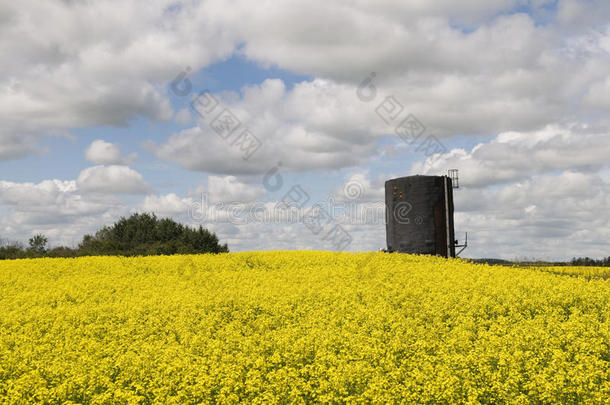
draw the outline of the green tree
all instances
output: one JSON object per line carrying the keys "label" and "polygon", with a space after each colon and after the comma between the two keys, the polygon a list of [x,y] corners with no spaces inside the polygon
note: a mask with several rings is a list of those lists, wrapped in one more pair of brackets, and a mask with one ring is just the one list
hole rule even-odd
{"label": "green tree", "polygon": [[128,218],[122,217],[113,225],[102,228],[94,235],[85,235],[79,247],[79,253],[87,255],[98,254],[114,254],[130,256],[137,255],[178,254],[203,253],[217,253],[228,252],[227,244],[220,244],[217,236],[202,227],[194,228],[186,226],[168,218],[158,219],[154,214],[142,213],[136,213]]}
{"label": "green tree", "polygon": [[44,254],[46,251],[46,246],[48,242],[48,238],[45,236],[41,234],[37,234],[30,238],[29,241],[29,245],[31,250],[38,254]]}

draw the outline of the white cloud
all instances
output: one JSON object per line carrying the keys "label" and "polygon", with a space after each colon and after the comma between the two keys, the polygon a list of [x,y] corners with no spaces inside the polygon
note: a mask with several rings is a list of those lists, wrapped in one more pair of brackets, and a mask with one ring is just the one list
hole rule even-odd
{"label": "white cloud", "polygon": [[384,186],[385,188],[385,180],[392,178],[392,176],[379,176],[375,179],[371,179],[366,172],[361,172],[350,175],[344,184],[334,188],[332,194],[335,199],[340,202],[362,203],[365,202],[383,202],[385,197]]}
{"label": "white cloud", "polygon": [[117,145],[98,139],[99,140],[94,140],[85,152],[86,159],[94,163],[101,165],[127,165],[133,162],[137,156],[137,154],[133,153],[128,156],[124,157],[121,156],[119,147]]}
{"label": "white cloud", "polygon": [[537,27],[527,14],[515,14],[479,22],[471,32],[465,32],[454,24],[441,9],[439,15],[416,12],[412,4],[394,2],[391,10],[375,4],[348,4],[344,2],[335,2],[316,7],[310,2],[300,1],[275,5],[272,9],[263,7],[252,10],[244,6],[243,10],[248,12],[249,24],[244,28],[247,39],[243,51],[248,57],[295,71],[328,78],[359,80],[372,71],[392,75],[421,70],[436,72],[460,71],[464,73],[473,73],[485,64],[486,70],[503,71],[516,67],[534,63],[549,44],[549,30],[544,27]]}
{"label": "white cloud", "polygon": [[255,201],[265,195],[266,191],[261,187],[252,186],[241,182],[234,176],[211,176],[208,177],[208,183],[207,187],[201,187],[195,190],[195,194],[203,193],[207,194],[210,202],[243,202],[243,203]]}
{"label": "white cloud", "polygon": [[186,108],[177,112],[174,118],[177,123],[181,125],[187,125],[191,123],[192,119],[190,111]]}
{"label": "white cloud", "polygon": [[[376,250],[385,246],[385,229],[382,210],[378,217],[362,216],[364,212],[372,213],[383,198],[382,182],[393,175],[381,176],[375,179],[363,173],[356,173],[347,177],[343,186],[337,187],[335,191],[340,193],[342,188],[354,182],[365,185],[362,199],[345,198],[337,211],[330,211],[334,217],[324,232],[316,234],[300,221],[274,215],[275,200],[263,204],[245,203],[234,205],[221,205],[191,197],[181,197],[173,193],[162,195],[148,195],[134,208],[130,209],[109,195],[82,193],[74,181],[49,180],[38,184],[0,182],[0,204],[10,208],[12,212],[0,221],[0,230],[3,236],[23,235],[40,232],[53,236],[54,243],[71,243],[79,240],[83,233],[92,232],[129,211],[153,212],[162,217],[168,216],[193,226],[201,225],[217,232],[219,237],[229,243],[231,250],[272,249],[335,249],[333,242],[325,235],[330,228],[340,224],[352,240],[347,250]],[[607,254],[607,239],[610,235],[610,214],[607,209],[610,202],[610,184],[603,180],[604,173],[610,170],[606,165],[599,173],[591,174],[569,170],[535,176],[493,188],[463,187],[455,191],[456,219],[456,236],[461,240],[464,232],[469,232],[470,246],[465,253],[466,257],[492,256],[505,258],[528,257],[556,259],[587,255],[599,257]],[[267,210],[266,217],[253,215],[259,209]]]}
{"label": "white cloud", "polygon": [[190,198],[181,198],[173,193],[165,195],[147,195],[144,199],[137,207],[136,211],[154,213],[160,216],[177,217],[188,215],[189,210],[192,206],[194,200]]}
{"label": "white cloud", "polygon": [[[234,143],[241,130],[237,130],[230,138],[222,139],[210,126],[210,120],[200,118],[196,127],[183,130],[169,138],[167,142],[151,147],[161,159],[178,163],[190,170],[211,172],[217,174],[261,174],[281,161],[284,170],[298,171],[334,169],[363,165],[379,153],[378,142],[385,137],[397,139],[395,128],[409,113],[414,113],[426,128],[426,135],[435,135],[441,139],[460,134],[473,135],[488,135],[503,132],[533,133],[546,126],[562,127],[571,114],[566,111],[576,90],[568,91],[542,68],[534,72],[521,71],[483,77],[448,74],[436,77],[414,74],[409,79],[395,81],[396,87],[378,87],[378,96],[374,102],[367,103],[358,99],[357,86],[319,79],[297,84],[289,91],[281,80],[267,80],[260,85],[244,87],[241,97],[233,92],[216,95],[254,136],[260,140],[261,146],[248,160],[244,160],[242,151]],[[395,120],[386,122],[377,113],[384,97],[394,96],[401,112]],[[591,104],[594,100],[596,109],[603,107],[603,91],[595,90],[582,101]],[[573,83],[571,87],[583,90],[581,86]]]}
{"label": "white cloud", "polygon": [[257,174],[264,173],[280,161],[285,170],[329,169],[357,165],[375,152],[375,137],[365,133],[374,126],[379,134],[383,129],[373,110],[358,101],[356,97],[355,88],[321,80],[297,84],[292,91],[287,91],[282,80],[269,79],[259,85],[243,88],[243,98],[236,98],[235,94],[223,94],[226,105],[251,133],[260,140],[261,146],[249,159],[244,159],[244,152],[234,142],[239,130],[232,139],[224,139],[215,132],[204,118],[200,118],[197,127],[184,130],[173,136],[165,143],[151,147],[161,159],[178,162],[187,169],[222,174]]}
{"label": "white cloud", "polygon": [[595,108],[603,110],[610,110],[610,77],[602,81],[594,83],[588,91],[584,99],[585,103],[592,108]]}
{"label": "white cloud", "polygon": [[556,174],[537,176],[493,190],[460,189],[454,194],[456,207],[456,236],[461,237],[463,231],[468,231],[471,245],[466,253],[468,257],[494,256],[509,259],[526,257],[548,259],[567,259],[580,256],[603,257],[607,256],[607,240],[610,235],[610,215],[607,209],[609,205],[610,185],[597,175],[590,175],[569,171]]}
{"label": "white cloud", "polygon": [[111,195],[97,194],[82,194],[74,181],[46,180],[39,183],[20,183],[0,181],[0,206],[7,210],[0,220],[0,235],[11,240],[23,240],[35,233],[43,233],[49,236],[52,245],[64,244],[72,246],[77,244],[85,233],[93,232],[126,212],[126,206]]}
{"label": "white cloud", "polygon": [[36,206],[41,207],[53,205],[57,202],[64,202],[67,195],[72,192],[76,191],[76,185],[75,181],[46,180],[38,184],[32,183],[19,183],[4,181],[0,181],[0,203],[7,205],[16,206],[29,207]]}
{"label": "white cloud", "polygon": [[510,132],[502,133],[489,142],[477,145],[469,152],[462,149],[455,149],[441,156],[433,156],[425,162],[418,163],[411,168],[412,173],[444,174],[447,169],[455,168],[460,170],[460,184],[472,187],[482,187],[525,179],[535,175],[561,170],[580,170],[585,172],[594,173],[598,171],[609,162],[610,150],[610,129],[604,126],[574,125],[550,125],[540,130],[528,132]]}
{"label": "white cloud", "polygon": [[37,137],[23,129],[18,130],[15,126],[10,126],[6,123],[0,123],[0,161],[17,159],[36,152],[40,150],[36,145]]}
{"label": "white cloud", "polygon": [[[574,115],[594,104],[607,109],[607,104],[593,88],[608,78],[606,15],[610,8],[602,1],[592,1],[585,6],[573,1],[561,0],[557,17],[551,16],[549,24],[536,24],[532,16],[513,11],[528,3],[535,17],[549,1],[506,0],[453,2],[389,1],[374,2],[345,0],[330,3],[318,1],[271,2],[253,8],[251,1],[239,0],[230,4],[217,0],[184,3],[167,0],[155,0],[142,7],[138,1],[85,3],[77,2],[51,2],[43,4],[28,0],[2,5],[3,25],[0,50],[7,57],[0,70],[0,121],[1,159],[16,158],[32,152],[37,138],[51,129],[126,124],[135,116],[187,123],[186,111],[173,112],[167,96],[167,84],[188,66],[193,72],[238,52],[258,62],[330,80],[340,86],[321,90],[320,109],[330,107],[325,127],[336,128],[360,117],[353,89],[369,72],[376,71],[380,93],[396,95],[410,112],[415,113],[431,130],[446,135],[529,129]],[[281,106],[264,103],[275,118],[295,119],[287,126],[293,137],[338,137],[328,129],[316,134],[309,119],[303,119],[313,98],[296,105],[302,115],[277,112]],[[318,155],[314,161],[328,168],[335,156]],[[590,37],[588,49],[571,46],[582,37]],[[348,166],[360,161],[341,156],[335,165]],[[343,85],[349,85],[349,100],[341,95]],[[354,125],[368,132],[374,126],[369,118],[367,126]],[[586,30],[574,21],[590,22]],[[582,106],[579,100],[590,90],[590,94]],[[20,141],[23,134],[33,138],[27,142]]]}
{"label": "white cloud", "polygon": [[111,166],[102,166],[100,165],[84,169],[79,175],[76,182],[79,188],[86,192],[109,193],[140,194],[146,193],[150,191],[149,187],[138,172],[126,166],[113,165]]}
{"label": "white cloud", "polygon": [[[403,2],[385,1],[381,2],[341,1],[319,7],[299,1],[250,10],[244,7],[235,12],[247,9],[249,24],[243,28],[247,34],[242,53],[254,60],[325,79],[340,85],[356,86],[372,72],[376,72],[375,83],[381,96],[395,95],[407,111],[416,115],[428,128],[429,132],[442,136],[465,135],[490,135],[505,131],[531,131],[553,122],[584,121],[592,107],[608,109],[601,84],[606,80],[609,66],[606,20],[595,14],[606,14],[610,9],[599,0],[578,6],[587,10],[586,18],[593,25],[574,31],[566,31],[563,20],[548,16],[549,24],[537,24],[535,18],[550,1],[438,2],[407,1]],[[327,121],[333,121],[332,127],[343,125],[350,127],[354,117],[347,111],[361,109],[352,89],[349,100],[340,96],[337,87],[326,92],[328,96],[315,101],[329,110]],[[525,13],[501,14],[527,4],[534,8],[533,16]],[[464,30],[459,21],[468,15],[476,24]],[[374,123],[368,115],[364,131],[375,134]],[[310,112],[309,98],[301,99],[301,111]],[[379,103],[378,99],[365,106],[370,111]],[[303,118],[304,126],[311,125],[310,120]]]}
{"label": "white cloud", "polygon": [[461,239],[464,232],[469,232],[470,246],[465,253],[467,257],[482,257],[561,259],[582,256],[607,257],[607,242],[610,226],[610,184],[606,180],[610,162],[607,157],[610,152],[610,134],[605,126],[568,125],[564,126],[548,126],[538,131],[504,133],[489,141],[476,146],[470,151],[455,149],[435,160],[432,165],[421,162],[412,168],[411,173],[444,174],[448,168],[458,168],[460,172],[460,188],[454,192],[456,212],[456,235]]}
{"label": "white cloud", "polygon": [[125,125],[134,117],[141,116],[154,120],[169,120],[174,115],[167,96],[166,85],[186,66],[198,69],[227,56],[233,51],[237,39],[231,31],[222,29],[224,14],[229,11],[215,2],[177,3],[172,0],[153,0],[145,5],[138,1],[126,1],[119,4],[113,1],[79,2],[47,2],[43,4],[30,0],[26,0],[16,3],[4,3],[0,8],[1,23],[0,54],[5,55],[0,69],[0,119],[5,127],[0,134],[1,144],[13,143],[11,153],[0,153],[0,158],[15,158],[29,152],[29,148],[21,149],[16,141],[22,134],[44,135],[48,129],[83,127],[102,125]]}

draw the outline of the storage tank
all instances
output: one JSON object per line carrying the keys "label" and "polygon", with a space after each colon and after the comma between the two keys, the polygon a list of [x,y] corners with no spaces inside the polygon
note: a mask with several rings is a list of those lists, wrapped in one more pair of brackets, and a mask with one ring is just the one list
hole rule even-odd
{"label": "storage tank", "polygon": [[453,189],[452,180],[449,176],[425,176],[417,175],[388,180],[385,184],[386,218],[386,235],[388,251],[407,253],[437,255],[445,257],[455,257]]}

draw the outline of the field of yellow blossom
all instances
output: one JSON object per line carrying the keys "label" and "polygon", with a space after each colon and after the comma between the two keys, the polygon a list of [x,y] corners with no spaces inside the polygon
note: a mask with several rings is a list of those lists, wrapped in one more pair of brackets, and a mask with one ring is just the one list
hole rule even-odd
{"label": "field of yellow blossom", "polygon": [[571,276],[534,268],[499,267],[431,257],[377,253],[283,252],[254,252],[229,254],[130,258],[110,257],[0,261],[0,403],[236,403],[241,401],[260,403],[358,402],[363,403],[603,403],[610,398],[610,280]]}
{"label": "field of yellow blossom", "polygon": [[551,273],[578,277],[582,277],[588,279],[610,279],[610,267],[592,267],[570,266],[551,266],[549,267],[539,267],[538,269],[542,271],[546,271]]}

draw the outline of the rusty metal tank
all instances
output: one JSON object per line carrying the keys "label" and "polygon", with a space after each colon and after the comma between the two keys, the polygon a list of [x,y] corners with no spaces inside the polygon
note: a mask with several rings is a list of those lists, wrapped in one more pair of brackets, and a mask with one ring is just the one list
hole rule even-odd
{"label": "rusty metal tank", "polygon": [[386,222],[386,235],[388,251],[417,254],[436,255],[446,257],[455,257],[454,212],[452,179],[447,176],[425,176],[417,175],[388,180],[385,184]]}

